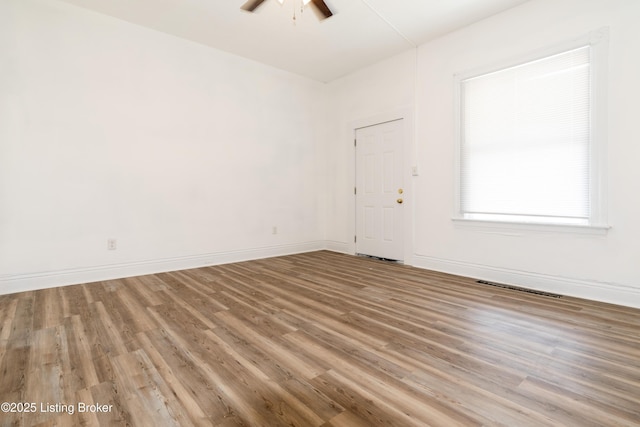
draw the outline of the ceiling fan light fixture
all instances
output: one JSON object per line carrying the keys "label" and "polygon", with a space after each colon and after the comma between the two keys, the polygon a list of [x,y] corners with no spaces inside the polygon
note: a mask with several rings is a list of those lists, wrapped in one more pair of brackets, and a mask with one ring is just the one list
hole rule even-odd
{"label": "ceiling fan light fixture", "polygon": [[[333,13],[326,4],[324,0],[300,0],[300,2],[293,0],[294,18],[294,24],[295,20],[296,9],[299,8],[301,14],[306,6],[310,3],[312,3],[320,13],[322,16],[319,18],[323,20],[332,16],[333,16]],[[241,9],[250,12],[254,12],[259,6],[263,4],[266,0],[247,0],[241,7]],[[278,3],[283,7],[285,0],[278,0]]]}

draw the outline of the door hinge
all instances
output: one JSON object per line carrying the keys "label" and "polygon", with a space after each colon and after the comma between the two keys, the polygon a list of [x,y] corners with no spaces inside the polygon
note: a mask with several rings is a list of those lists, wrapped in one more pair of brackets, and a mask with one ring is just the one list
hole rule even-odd
{"label": "door hinge", "polygon": [[357,145],[357,139],[354,139],[354,147],[358,146]]}
{"label": "door hinge", "polygon": [[354,187],[354,194],[357,194],[357,187]]}
{"label": "door hinge", "polygon": [[354,235],[354,243],[357,243],[357,236]]}

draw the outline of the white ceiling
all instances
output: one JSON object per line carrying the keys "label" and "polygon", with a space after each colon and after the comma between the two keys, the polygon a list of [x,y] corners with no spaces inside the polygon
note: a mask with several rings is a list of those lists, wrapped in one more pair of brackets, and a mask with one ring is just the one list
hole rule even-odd
{"label": "white ceiling", "polygon": [[328,82],[358,69],[407,50],[422,43],[522,3],[528,0],[324,0],[334,13],[333,17],[320,21],[309,4],[293,25],[293,2],[300,4],[300,0],[286,0],[282,7],[277,0],[267,0],[253,13],[240,10],[246,0],[62,0],[70,3],[140,25],[197,42],[323,82]]}

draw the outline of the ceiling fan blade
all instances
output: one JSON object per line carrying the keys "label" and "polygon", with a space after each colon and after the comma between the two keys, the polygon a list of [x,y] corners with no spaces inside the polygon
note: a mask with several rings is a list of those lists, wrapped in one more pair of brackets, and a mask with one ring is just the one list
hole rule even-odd
{"label": "ceiling fan blade", "polygon": [[333,14],[332,12],[323,0],[312,0],[312,2],[316,7],[324,16],[322,19],[325,19],[330,17],[334,15]]}
{"label": "ceiling fan blade", "polygon": [[248,0],[242,7],[241,5],[241,9],[251,12],[252,12],[266,0]]}

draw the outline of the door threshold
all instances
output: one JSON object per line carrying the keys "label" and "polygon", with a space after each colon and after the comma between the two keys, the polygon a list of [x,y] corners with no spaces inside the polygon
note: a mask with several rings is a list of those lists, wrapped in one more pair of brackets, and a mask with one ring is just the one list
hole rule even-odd
{"label": "door threshold", "polygon": [[402,263],[402,261],[393,259],[385,258],[377,256],[359,253],[356,253],[356,256],[364,257],[381,261],[396,263]]}

